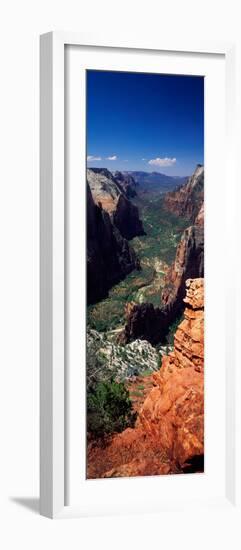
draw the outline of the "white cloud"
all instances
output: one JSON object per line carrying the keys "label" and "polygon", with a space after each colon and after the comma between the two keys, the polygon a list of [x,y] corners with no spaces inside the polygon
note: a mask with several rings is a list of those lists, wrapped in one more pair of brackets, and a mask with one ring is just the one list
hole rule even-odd
{"label": "white cloud", "polygon": [[146,161],[147,159],[146,158],[142,158],[142,161]]}
{"label": "white cloud", "polygon": [[113,155],[113,156],[106,157],[106,160],[110,160],[113,161],[117,160],[117,155]]}
{"label": "white cloud", "polygon": [[176,158],[167,158],[169,157],[161,158],[157,157],[156,159],[152,159],[148,161],[148,164],[161,167],[168,167],[174,165],[176,162]]}
{"label": "white cloud", "polygon": [[87,157],[87,161],[98,161],[102,160],[100,156],[98,156],[88,155]]}
{"label": "white cloud", "polygon": [[128,162],[128,159],[124,159],[124,162]]}

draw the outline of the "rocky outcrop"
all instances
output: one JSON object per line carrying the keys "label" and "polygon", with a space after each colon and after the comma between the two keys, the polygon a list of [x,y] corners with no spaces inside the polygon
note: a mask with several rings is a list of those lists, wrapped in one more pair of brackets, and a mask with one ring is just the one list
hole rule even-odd
{"label": "rocky outcrop", "polygon": [[139,269],[139,261],[134,251],[126,239],[122,237],[119,231],[112,222],[109,214],[99,206],[95,204],[89,187],[87,184],[87,298],[88,304],[94,303],[107,295],[110,288],[121,280],[135,268]]}
{"label": "rocky outcrop", "polygon": [[121,190],[116,183],[111,173],[107,169],[103,168],[94,168],[92,169],[87,169],[87,182],[90,188],[92,196],[94,201],[97,205],[101,204],[102,208],[111,215],[115,211],[117,202],[120,194],[121,194]]}
{"label": "rocky outcrop", "polygon": [[144,340],[136,340],[124,346],[114,342],[104,334],[90,328],[87,332],[87,347],[88,351],[86,367],[87,389],[100,381],[114,379],[118,382],[122,382],[137,376],[141,376],[147,369],[147,364],[150,372],[158,370],[163,351],[157,350],[148,342]]}
{"label": "rocky outcrop", "polygon": [[162,292],[162,300],[163,308],[166,312],[170,323],[183,309],[183,301],[185,294],[185,283],[188,278],[204,277],[204,232],[202,224],[199,225],[191,226],[185,230],[182,236],[176,252],[176,257],[174,262],[167,273],[165,278],[166,282]]}
{"label": "rocky outcrop", "polygon": [[110,215],[111,220],[120,232],[123,238],[130,239],[136,236],[145,234],[144,232],[142,223],[139,217],[138,209],[127,197],[123,192],[122,187],[111,173],[106,169],[93,168],[87,170],[87,179],[95,204],[99,206]]}
{"label": "rocky outcrop", "polygon": [[201,165],[197,165],[196,169],[193,174],[184,185],[179,186],[176,190],[165,194],[164,201],[163,203],[165,208],[176,215],[185,217],[193,223],[195,223],[195,220],[203,204],[204,198],[204,167]]}
{"label": "rocky outcrop", "polygon": [[184,319],[177,329],[174,340],[174,351],[163,357],[161,369],[157,372],[151,375],[152,386],[140,410],[135,428],[130,428],[115,436],[105,448],[89,448],[88,465],[88,477],[114,477],[148,475],[156,475],[188,472],[202,472],[204,468],[204,280],[200,278],[186,281],[187,291],[185,303]]}
{"label": "rocky outcrop", "polygon": [[153,376],[155,380],[156,386],[150,393],[143,406],[140,416],[140,422],[144,429],[155,437],[160,437],[163,445],[167,450],[171,448],[172,458],[179,467],[184,470],[192,467],[195,463],[200,465],[203,459],[204,451],[204,325],[204,279],[187,280],[187,294],[185,300],[186,307],[184,313],[184,319],[177,329],[174,339],[174,351],[163,358],[161,370]]}

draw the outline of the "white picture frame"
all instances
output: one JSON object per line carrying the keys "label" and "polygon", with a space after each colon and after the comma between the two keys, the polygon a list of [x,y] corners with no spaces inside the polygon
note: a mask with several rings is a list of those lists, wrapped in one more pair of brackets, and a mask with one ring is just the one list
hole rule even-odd
{"label": "white picture frame", "polygon": [[[68,492],[66,470],[68,431],[65,410],[66,359],[65,340],[66,325],[65,260],[65,114],[65,46],[71,45],[86,48],[107,48],[114,52],[130,50],[146,53],[163,52],[177,52],[181,54],[219,55],[225,58],[226,123],[225,138],[226,162],[229,191],[229,215],[227,221],[226,234],[227,240],[235,231],[235,212],[237,191],[236,152],[236,110],[235,103],[236,83],[235,44],[224,44],[162,43],[161,39],[153,37],[151,40],[100,38],[64,32],[53,32],[41,36],[40,45],[40,251],[40,503],[41,514],[52,518],[75,514],[91,513],[91,506],[81,506],[66,505]],[[238,465],[241,457],[241,433],[238,421],[241,411],[241,402],[238,367],[237,331],[230,328],[230,323],[226,323],[226,379],[225,392],[226,396],[225,419],[226,423],[225,460],[226,464],[225,495],[215,500],[216,505],[238,504],[241,496],[241,483]],[[226,301],[229,319],[233,319],[234,325],[237,329],[237,313],[234,308],[238,290],[235,286],[235,239],[228,248],[229,259],[228,276],[232,286],[226,288],[230,298]],[[209,505],[215,502],[208,497],[202,499],[202,504]],[[145,479],[144,484],[153,484],[153,479]],[[193,499],[189,499],[187,505],[193,506]],[[163,501],[158,508],[163,509]],[[170,506],[178,504],[174,502]]]}

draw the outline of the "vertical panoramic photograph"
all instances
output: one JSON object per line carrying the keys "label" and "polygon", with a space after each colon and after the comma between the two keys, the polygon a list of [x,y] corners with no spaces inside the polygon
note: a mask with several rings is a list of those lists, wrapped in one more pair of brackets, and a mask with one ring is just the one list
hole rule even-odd
{"label": "vertical panoramic photograph", "polygon": [[204,472],[204,77],[194,76],[88,70],[86,74],[86,133],[87,145],[86,172],[87,252],[86,257],[87,289],[86,358],[86,397],[87,479],[183,474],[200,474]]}

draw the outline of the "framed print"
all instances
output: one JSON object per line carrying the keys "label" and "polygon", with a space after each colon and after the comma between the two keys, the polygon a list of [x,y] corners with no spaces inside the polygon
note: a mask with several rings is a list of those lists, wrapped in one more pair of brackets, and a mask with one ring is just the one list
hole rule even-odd
{"label": "framed print", "polygon": [[239,502],[240,486],[236,464],[240,454],[237,412],[240,407],[235,383],[237,363],[235,331],[227,320],[235,317],[235,209],[236,205],[235,106],[235,59],[233,46],[168,45],[154,40],[149,43],[97,41],[66,33],[50,33],[41,37],[40,65],[41,73],[41,174],[41,513],[50,517],[127,511],[158,510],[196,503],[229,505]]}
{"label": "framed print", "polygon": [[[86,364],[87,479],[204,473],[204,216],[204,77],[150,73],[86,70],[87,188],[87,331]],[[92,151],[114,148],[123,154],[104,156],[87,154]],[[152,153],[156,140],[160,150],[166,151],[161,158]],[[173,150],[179,159],[172,155],[164,156]]]}

